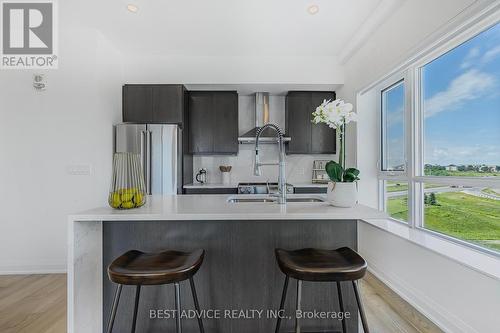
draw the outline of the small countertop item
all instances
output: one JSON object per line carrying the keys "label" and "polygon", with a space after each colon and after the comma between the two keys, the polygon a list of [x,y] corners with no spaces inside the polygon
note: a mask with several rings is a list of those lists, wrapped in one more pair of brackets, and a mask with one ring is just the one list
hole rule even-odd
{"label": "small countertop item", "polygon": [[222,172],[230,172],[232,168],[232,166],[221,166],[223,165],[219,166],[219,170]]}

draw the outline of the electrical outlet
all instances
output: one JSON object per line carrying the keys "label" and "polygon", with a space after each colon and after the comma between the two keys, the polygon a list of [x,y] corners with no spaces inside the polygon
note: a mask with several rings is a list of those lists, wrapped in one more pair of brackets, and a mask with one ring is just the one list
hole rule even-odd
{"label": "electrical outlet", "polygon": [[67,174],[74,176],[90,176],[91,174],[91,169],[92,169],[91,165],[83,164],[81,165],[71,165],[67,166],[66,171],[67,169]]}

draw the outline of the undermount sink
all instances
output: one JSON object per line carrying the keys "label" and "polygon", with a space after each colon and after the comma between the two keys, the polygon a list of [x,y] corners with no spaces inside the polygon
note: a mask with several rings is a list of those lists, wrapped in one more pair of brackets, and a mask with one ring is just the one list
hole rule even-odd
{"label": "undermount sink", "polygon": [[[227,199],[227,203],[273,203],[277,202],[277,197],[265,197],[257,196],[259,197],[246,196],[240,195],[242,196],[233,196]],[[319,196],[288,196],[286,200],[288,204],[289,203],[319,203],[327,201]]]}
{"label": "undermount sink", "polygon": [[268,202],[273,202],[277,201],[273,198],[274,199],[268,198],[230,198],[226,201],[229,203],[258,203],[263,202],[261,203]]}

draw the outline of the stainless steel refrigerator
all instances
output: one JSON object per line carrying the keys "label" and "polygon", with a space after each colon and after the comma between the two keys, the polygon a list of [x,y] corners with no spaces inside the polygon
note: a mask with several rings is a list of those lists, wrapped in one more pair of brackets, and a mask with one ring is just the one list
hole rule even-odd
{"label": "stainless steel refrigerator", "polygon": [[154,124],[118,124],[115,129],[116,138],[115,143],[115,152],[130,152],[139,154],[141,159],[146,187],[148,194],[182,194],[183,171],[182,130],[178,125]]}

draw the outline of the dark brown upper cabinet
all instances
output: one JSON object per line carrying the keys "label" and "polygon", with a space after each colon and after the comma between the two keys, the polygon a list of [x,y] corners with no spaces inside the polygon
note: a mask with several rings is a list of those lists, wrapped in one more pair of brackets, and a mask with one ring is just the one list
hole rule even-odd
{"label": "dark brown upper cabinet", "polygon": [[291,91],[287,94],[286,101],[286,134],[292,138],[286,147],[287,154],[336,154],[336,135],[335,131],[324,124],[312,124],[312,112],[325,100],[334,100],[336,97],[335,92],[297,91]]}
{"label": "dark brown upper cabinet", "polygon": [[123,122],[146,123],[160,123],[183,124],[186,88],[182,85],[123,85]]}
{"label": "dark brown upper cabinet", "polygon": [[189,152],[193,154],[207,155],[224,154],[238,154],[238,94],[234,91],[191,91],[189,94],[189,105],[188,109],[189,127]]}

